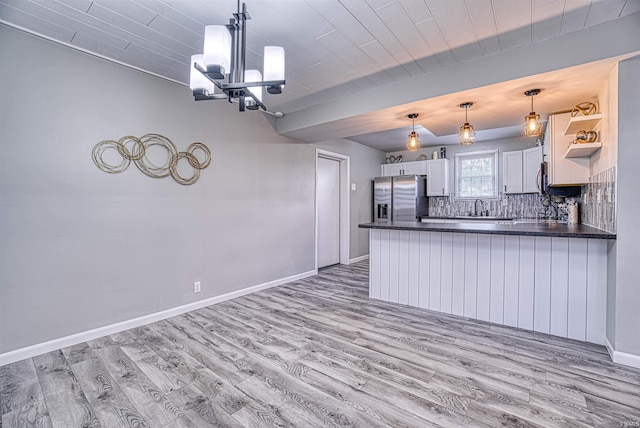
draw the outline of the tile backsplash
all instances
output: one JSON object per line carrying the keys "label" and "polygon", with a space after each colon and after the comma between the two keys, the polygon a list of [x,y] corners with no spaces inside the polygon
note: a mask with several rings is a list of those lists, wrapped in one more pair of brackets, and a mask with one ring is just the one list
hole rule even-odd
{"label": "tile backsplash", "polygon": [[[579,205],[580,215],[580,223],[594,227],[612,233],[616,232],[615,216],[616,194],[616,167],[614,166],[591,177],[588,184],[582,185],[582,195],[577,198],[568,198],[562,201],[555,199],[551,207],[543,205],[544,196],[537,194],[499,194],[497,199],[483,200],[483,208],[478,203],[478,209],[488,210],[490,216],[495,216],[515,218],[556,218],[556,208],[558,220],[567,222],[567,203],[576,201]],[[468,215],[474,211],[474,201],[464,200],[458,200],[453,195],[442,197],[429,197],[429,216],[444,217],[461,216]]]}
{"label": "tile backsplash", "polygon": [[[489,210],[489,216],[496,216],[518,218],[555,217],[555,209],[550,207],[545,207],[542,203],[542,196],[538,194],[499,194],[497,199],[488,200],[483,200],[484,204],[482,209],[478,203],[478,209]],[[458,200],[452,195],[445,197],[429,197],[429,216],[443,216],[443,217],[468,215],[474,211],[474,201],[462,200]],[[562,220],[563,213],[566,217],[566,211],[562,205],[559,209],[559,216]]]}
{"label": "tile backsplash", "polygon": [[583,200],[581,218],[581,223],[612,233],[616,233],[616,218],[615,214],[616,198],[616,167],[614,166],[590,177],[588,185],[583,185],[582,190],[582,196]]}

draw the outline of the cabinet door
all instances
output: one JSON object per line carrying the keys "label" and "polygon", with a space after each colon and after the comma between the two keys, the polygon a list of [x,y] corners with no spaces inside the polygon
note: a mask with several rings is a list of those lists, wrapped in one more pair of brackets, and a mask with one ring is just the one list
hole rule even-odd
{"label": "cabinet door", "polygon": [[523,193],[523,170],[522,163],[523,155],[522,151],[503,152],[503,188],[505,194],[518,193]]}
{"label": "cabinet door", "polygon": [[545,141],[545,145],[549,144],[549,185],[580,185],[588,182],[590,170],[590,158],[565,158],[564,156],[570,143],[575,137],[575,135],[565,136],[564,133],[571,117],[570,112],[565,114],[551,115],[548,122],[549,134],[549,139]]}
{"label": "cabinet door", "polygon": [[449,186],[448,167],[449,159],[438,159],[436,160],[425,160],[427,168],[427,196],[448,196],[449,192]]}
{"label": "cabinet door", "polygon": [[539,171],[542,160],[542,146],[524,150],[522,163],[523,171],[523,193],[540,193],[539,187]]}
{"label": "cabinet door", "polygon": [[382,167],[382,176],[397,176],[402,175],[403,163],[392,163],[390,164],[383,164]]}
{"label": "cabinet door", "polygon": [[403,170],[402,174],[405,175],[427,175],[427,161],[414,161],[412,162],[404,162]]}

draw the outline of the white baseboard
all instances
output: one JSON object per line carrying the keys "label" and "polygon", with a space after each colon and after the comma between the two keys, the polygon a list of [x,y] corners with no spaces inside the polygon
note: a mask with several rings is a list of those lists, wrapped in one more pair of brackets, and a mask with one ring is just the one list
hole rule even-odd
{"label": "white baseboard", "polygon": [[71,335],[0,354],[0,366],[8,364],[62,348],[113,334],[185,313],[218,303],[277,286],[312,276],[317,274],[317,270],[312,270],[303,273],[260,284],[217,296],[169,309],[128,320]]}
{"label": "white baseboard", "polygon": [[365,254],[367,255],[360,256],[349,260],[349,264],[352,264],[369,259],[369,254]]}
{"label": "white baseboard", "polygon": [[615,350],[609,340],[605,336],[605,345],[612,359],[615,363],[624,365],[636,368],[640,368],[640,356],[638,355],[631,354],[618,351]]}

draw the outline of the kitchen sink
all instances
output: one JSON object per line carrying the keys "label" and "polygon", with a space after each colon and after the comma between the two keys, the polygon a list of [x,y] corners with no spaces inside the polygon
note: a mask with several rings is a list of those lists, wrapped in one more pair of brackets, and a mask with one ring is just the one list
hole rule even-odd
{"label": "kitchen sink", "polygon": [[560,221],[559,220],[549,219],[516,219],[512,221],[513,224],[517,224],[536,223],[560,223]]}

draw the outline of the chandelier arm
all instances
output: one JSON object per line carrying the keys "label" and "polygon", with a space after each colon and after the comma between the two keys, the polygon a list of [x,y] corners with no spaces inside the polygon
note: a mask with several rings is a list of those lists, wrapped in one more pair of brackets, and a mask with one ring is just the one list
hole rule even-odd
{"label": "chandelier arm", "polygon": [[194,62],[194,68],[197,70],[212,83],[218,88],[222,90],[222,84],[217,80],[212,78],[208,75],[206,70],[198,64],[199,63]]}
{"label": "chandelier arm", "polygon": [[265,105],[261,102],[254,93],[248,90],[245,93],[253,99],[257,106],[258,106],[264,110],[266,111],[267,109]]}
{"label": "chandelier arm", "polygon": [[276,80],[274,81],[263,81],[251,82],[229,83],[221,83],[221,87],[223,90],[240,89],[251,87],[266,86],[281,85],[285,85],[285,80]]}

